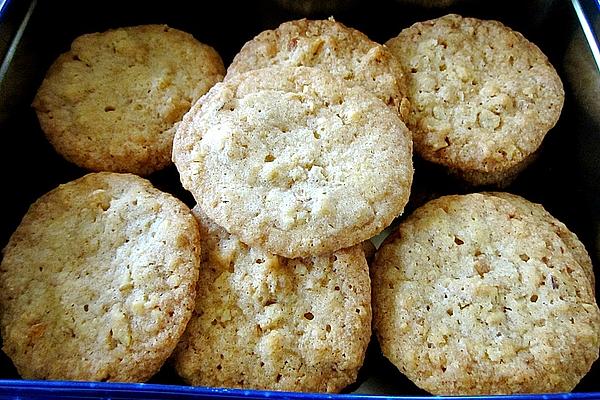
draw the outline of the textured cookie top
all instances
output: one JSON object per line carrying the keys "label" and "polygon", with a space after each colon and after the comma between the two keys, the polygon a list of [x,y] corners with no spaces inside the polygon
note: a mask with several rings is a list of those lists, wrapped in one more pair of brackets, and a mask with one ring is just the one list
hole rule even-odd
{"label": "textured cookie top", "polygon": [[591,259],[587,251],[575,233],[571,232],[563,223],[558,220],[545,210],[543,206],[531,202],[519,196],[504,192],[490,192],[485,194],[502,198],[510,202],[512,206],[517,207],[522,214],[529,215],[535,219],[536,224],[543,224],[545,229],[549,228],[559,236],[567,247],[570,253],[585,271],[593,289],[595,288],[595,276]]}
{"label": "textured cookie top", "polygon": [[414,135],[415,151],[425,159],[460,170],[470,171],[495,172],[505,170],[519,163],[538,148],[547,132],[558,120],[564,100],[564,91],[559,77],[542,52],[520,34],[495,21],[485,21],[453,15],[448,15],[438,19],[414,24],[386,43],[401,63],[407,76],[409,98],[411,109],[406,122]]}
{"label": "textured cookie top", "polygon": [[234,76],[214,87],[192,107],[179,126],[175,137],[173,155],[183,186],[191,191],[199,205],[209,217],[248,244],[290,258],[327,253],[356,244],[373,236],[390,224],[402,211],[408,199],[413,174],[411,135],[396,113],[363,88],[347,86],[322,70],[305,67],[270,67]]}
{"label": "textured cookie top", "polygon": [[362,364],[371,333],[370,283],[367,264],[360,245],[325,256],[290,260],[248,247],[212,222],[196,208],[202,240],[202,261],[194,314],[174,354],[175,368],[184,379],[194,385],[267,389],[271,390],[337,392],[356,380],[358,370]]}
{"label": "textured cookie top", "polygon": [[119,29],[84,35],[74,40],[70,50],[59,57],[49,70],[33,102],[42,128],[55,149],[68,160],[82,167],[97,171],[130,172],[140,174],[148,174],[169,165],[175,124],[198,98],[224,76],[224,67],[219,55],[212,48],[197,41],[191,35],[163,25],[147,25]]}
{"label": "textured cookie top", "polygon": [[593,361],[597,359],[600,340],[600,315],[587,274],[559,235],[544,222],[539,222],[535,213],[523,212],[521,206],[497,196],[472,194],[463,196],[446,196],[430,202],[415,211],[381,247],[372,268],[374,323],[383,353],[405,374],[419,386],[434,394],[471,394],[570,391],[589,370]]}
{"label": "textured cookie top", "polygon": [[21,376],[28,379],[53,379],[107,381],[146,381],[157,371],[175,347],[192,313],[200,254],[197,224],[188,208],[175,198],[152,187],[149,182],[133,175],[98,172],[60,186],[43,196],[32,205],[6,247],[0,270],[0,323],[4,352],[11,357]]}
{"label": "textured cookie top", "polygon": [[401,111],[408,112],[406,80],[400,64],[386,47],[372,41],[364,34],[331,19],[325,20],[308,20],[304,19],[282,23],[277,29],[264,31],[244,45],[227,70],[227,77],[248,71],[273,65],[319,67],[344,80],[350,85],[359,85],[369,90],[386,103]]}

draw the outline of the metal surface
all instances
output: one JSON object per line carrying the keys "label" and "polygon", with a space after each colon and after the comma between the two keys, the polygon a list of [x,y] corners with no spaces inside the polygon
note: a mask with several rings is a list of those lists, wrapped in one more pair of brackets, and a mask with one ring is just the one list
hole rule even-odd
{"label": "metal surface", "polygon": [[584,10],[580,1],[578,0],[571,0],[574,9],[576,13],[584,33],[593,56],[599,71],[600,69],[600,50],[598,40],[598,38],[590,20],[592,18],[597,17],[597,15],[592,15]]}
{"label": "metal surface", "polygon": [[[9,67],[15,54],[16,49],[20,42],[23,34],[28,24],[32,14],[35,9],[38,0],[33,0],[30,4],[28,9],[14,36],[10,42],[8,49],[5,54],[4,58],[0,66],[0,77],[6,76]],[[5,5],[8,0],[4,0],[4,1],[0,6],[0,13],[5,9]]]}

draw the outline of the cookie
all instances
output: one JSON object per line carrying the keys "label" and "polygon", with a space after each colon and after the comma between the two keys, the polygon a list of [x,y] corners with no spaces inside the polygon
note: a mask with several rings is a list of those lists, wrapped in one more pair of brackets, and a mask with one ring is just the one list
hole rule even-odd
{"label": "cookie", "polygon": [[13,361],[20,375],[27,379],[46,379],[102,381],[145,381],[155,374],[174,349],[192,313],[200,258],[199,235],[196,221],[188,208],[177,199],[156,189],[147,181],[134,175],[110,173],[93,173],[54,189],[40,198],[31,206],[5,248],[0,270],[0,325],[4,351]]}
{"label": "cookie", "polygon": [[506,184],[528,164],[549,130],[557,123],[564,100],[564,91],[560,78],[541,50],[518,33],[496,21],[480,20],[451,14],[440,18],[414,24],[386,43],[390,50],[399,60],[407,76],[410,112],[405,121],[413,133],[415,152],[426,160],[442,165],[472,184]]}
{"label": "cookie", "polygon": [[194,105],[178,127],[174,140],[173,159],[178,169],[183,186],[190,191],[203,211],[214,221],[252,247],[260,247],[271,253],[291,258],[330,253],[359,243],[373,236],[388,226],[397,215],[401,214],[408,199],[413,174],[411,135],[396,113],[362,87],[349,87],[320,69],[305,67],[270,67],[236,75],[214,87]]}
{"label": "cookie", "polygon": [[33,102],[41,127],[56,151],[69,161],[89,170],[100,171],[127,172],[146,175],[163,168],[171,163],[172,142],[176,124],[198,98],[223,77],[225,70],[220,57],[214,49],[195,40],[191,35],[163,25],[145,25],[83,35],[74,40],[69,51],[61,55],[50,68]]}
{"label": "cookie", "polygon": [[384,355],[418,386],[434,394],[464,395],[571,391],[597,358],[600,341],[600,314],[588,275],[559,233],[531,206],[524,207],[525,201],[498,195],[470,194],[461,196],[445,196],[425,204],[406,219],[378,251],[372,270],[374,326]]}
{"label": "cookie", "polygon": [[386,47],[371,40],[364,34],[355,29],[346,26],[331,18],[326,20],[310,20],[304,19],[285,22],[275,29],[264,31],[245,44],[227,69],[226,79],[231,76],[248,71],[275,65],[319,67],[344,80],[347,84],[366,88],[386,103],[404,114],[408,112],[406,79],[399,63]]}
{"label": "cookie", "polygon": [[173,357],[176,370],[191,385],[294,391],[338,392],[356,380],[358,370],[362,365],[371,333],[370,283],[367,264],[360,245],[328,255],[301,259],[286,259],[247,246],[208,219],[199,209],[195,208],[202,239],[202,258],[195,311]]}

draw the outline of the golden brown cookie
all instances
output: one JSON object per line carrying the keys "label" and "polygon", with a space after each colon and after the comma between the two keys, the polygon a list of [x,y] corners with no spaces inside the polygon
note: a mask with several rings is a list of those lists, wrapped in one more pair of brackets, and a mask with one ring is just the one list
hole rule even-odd
{"label": "golden brown cookie", "polygon": [[480,20],[451,14],[440,18],[415,24],[385,43],[402,64],[407,77],[410,112],[406,120],[414,136],[415,152],[426,160],[442,165],[472,184],[506,184],[529,163],[547,133],[558,120],[564,100],[564,92],[560,78],[541,50],[518,33],[496,21]]}
{"label": "golden brown cookie", "polygon": [[247,244],[290,258],[328,253],[360,243],[383,230],[401,213],[408,199],[412,178],[412,143],[410,133],[395,112],[362,87],[349,87],[320,69],[305,67],[271,67],[236,75],[214,87],[195,104],[179,126],[174,140],[173,159],[179,171],[182,185],[192,193],[202,210],[218,224]]}
{"label": "golden brown cookie", "polygon": [[274,65],[318,67],[342,79],[348,84],[362,86],[373,93],[387,104],[404,113],[408,113],[406,79],[399,63],[386,47],[371,40],[364,34],[331,18],[326,20],[310,20],[304,19],[285,22],[275,29],[264,31],[244,45],[227,70],[226,78],[244,72]]}
{"label": "golden brown cookie", "polygon": [[338,392],[356,380],[358,370],[362,364],[371,333],[370,283],[367,264],[360,245],[338,251],[330,255],[300,259],[285,259],[247,246],[208,219],[199,209],[194,208],[199,221],[203,250],[195,312],[174,354],[175,368],[187,382],[196,385],[292,391]]}
{"label": "golden brown cookie", "polygon": [[462,196],[445,196],[425,204],[408,217],[378,251],[372,270],[374,325],[383,353],[409,378],[420,387],[434,394],[466,395],[508,393],[559,392],[572,390],[598,357],[600,338],[600,315],[588,274],[561,235],[537,212],[523,206],[525,200],[514,201],[513,197],[482,194],[471,194]]}
{"label": "golden brown cookie", "polygon": [[172,142],[176,124],[195,101],[224,76],[224,65],[214,49],[195,40],[191,35],[164,25],[143,25],[84,35],[74,40],[69,51],[61,55],[50,68],[33,102],[40,124],[48,139],[57,151],[68,160],[84,168],[97,171],[130,172],[145,175],[170,165]]}
{"label": "golden brown cookie", "polygon": [[177,199],[154,188],[148,181],[131,174],[94,173],[60,186],[41,197],[30,208],[4,250],[4,257],[0,266],[0,324],[4,351],[13,361],[20,375],[28,379],[88,380],[95,381],[145,381],[155,374],[174,349],[191,315],[194,303],[200,253],[197,223],[188,208]]}

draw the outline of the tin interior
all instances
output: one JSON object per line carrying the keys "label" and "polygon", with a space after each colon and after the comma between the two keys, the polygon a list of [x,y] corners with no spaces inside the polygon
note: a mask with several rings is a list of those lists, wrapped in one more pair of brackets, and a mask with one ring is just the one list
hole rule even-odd
{"label": "tin interior", "polygon": [[[332,15],[339,21],[362,31],[375,41],[384,42],[414,22],[437,17],[452,12],[485,19],[496,19],[521,33],[540,47],[558,71],[565,85],[566,99],[560,120],[546,137],[538,160],[520,175],[506,190],[541,204],[579,236],[592,257],[593,265],[600,264],[600,105],[598,99],[600,77],[571,2],[550,0],[486,2],[473,0],[438,0],[444,7],[422,6],[418,0],[374,1],[346,0],[317,1],[261,0],[250,2],[192,2],[177,0],[159,3],[140,1],[45,1],[33,2],[13,0],[0,4],[3,13],[0,25],[0,49],[8,57],[0,70],[0,112],[2,195],[2,223],[0,227],[0,246],[4,246],[32,202],[59,184],[78,178],[87,172],[62,159],[45,139],[30,103],[49,66],[59,54],[67,50],[72,40],[81,34],[137,24],[164,23],[193,34],[197,39],[216,48],[227,66],[245,42],[263,30],[273,28],[283,21],[301,18],[326,18]],[[426,394],[405,378],[381,354],[373,339],[358,382],[346,392],[397,395],[422,395]],[[441,171],[417,160],[413,193],[405,215],[428,199],[445,194],[470,192],[489,188],[468,188],[449,178]],[[173,194],[193,207],[193,197],[181,188],[176,169],[172,166],[148,177],[157,187]],[[576,388],[576,392],[600,391],[600,368],[597,363]],[[184,384],[167,365],[150,382],[169,384]],[[0,379],[19,379],[9,359],[2,354],[0,358]],[[599,26],[598,8],[590,17],[592,26]]]}

